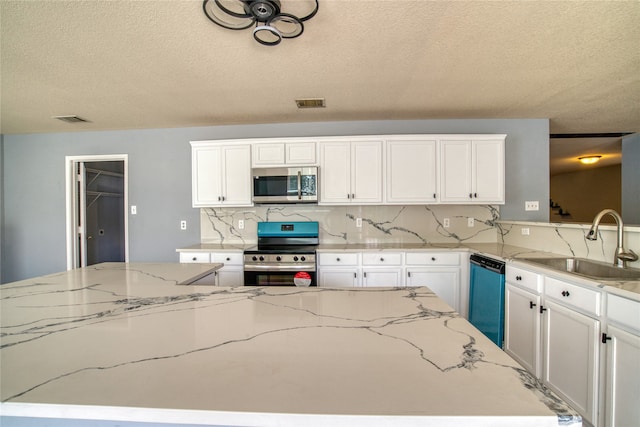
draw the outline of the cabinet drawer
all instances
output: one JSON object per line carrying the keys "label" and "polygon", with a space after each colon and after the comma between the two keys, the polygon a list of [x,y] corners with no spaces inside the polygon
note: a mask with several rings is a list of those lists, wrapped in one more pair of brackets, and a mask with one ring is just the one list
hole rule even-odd
{"label": "cabinet drawer", "polygon": [[507,282],[523,287],[537,293],[540,293],[542,289],[542,276],[536,273],[516,267],[507,264],[505,272],[505,278]]}
{"label": "cabinet drawer", "polygon": [[210,263],[210,253],[206,252],[180,252],[180,263]]}
{"label": "cabinet drawer", "polygon": [[640,332],[640,302],[634,301],[617,295],[609,294],[607,296],[607,318],[622,325],[629,327]]}
{"label": "cabinet drawer", "polygon": [[327,266],[358,266],[359,262],[358,257],[359,253],[319,253],[317,258],[320,265]]}
{"label": "cabinet drawer", "polygon": [[217,253],[211,253],[211,263],[224,263],[225,266],[230,265],[243,265],[243,252],[221,252]]}
{"label": "cabinet drawer", "polygon": [[398,266],[402,265],[402,253],[380,252],[375,252],[373,253],[363,253],[362,265],[371,266]]}
{"label": "cabinet drawer", "polygon": [[449,253],[447,252],[443,253],[431,252],[407,252],[405,256],[407,265],[456,265],[456,266],[460,264],[460,254],[453,252]]}
{"label": "cabinet drawer", "polygon": [[597,291],[585,288],[552,278],[546,276],[545,281],[545,297],[553,299],[565,305],[572,306],[596,315],[601,315],[601,293]]}

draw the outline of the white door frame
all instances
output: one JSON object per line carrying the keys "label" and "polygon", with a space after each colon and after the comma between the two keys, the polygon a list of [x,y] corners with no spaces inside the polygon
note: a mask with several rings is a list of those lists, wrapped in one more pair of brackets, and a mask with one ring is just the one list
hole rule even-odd
{"label": "white door frame", "polygon": [[78,199],[78,188],[76,184],[76,172],[78,163],[91,162],[114,161],[124,161],[124,220],[125,262],[129,262],[128,216],[128,154],[114,154],[112,155],[98,155],[66,156],[65,159],[66,217],[66,234],[67,270],[71,270],[79,267],[78,262],[80,249],[78,243],[78,233],[84,233],[84,231],[78,229],[78,207],[76,203]]}

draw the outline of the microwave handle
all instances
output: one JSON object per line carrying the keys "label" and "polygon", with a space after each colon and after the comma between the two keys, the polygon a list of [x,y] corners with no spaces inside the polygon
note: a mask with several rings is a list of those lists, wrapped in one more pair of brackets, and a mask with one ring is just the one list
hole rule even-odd
{"label": "microwave handle", "polygon": [[298,173],[297,186],[298,195],[298,199],[300,200],[302,199],[301,188],[301,172],[299,169]]}

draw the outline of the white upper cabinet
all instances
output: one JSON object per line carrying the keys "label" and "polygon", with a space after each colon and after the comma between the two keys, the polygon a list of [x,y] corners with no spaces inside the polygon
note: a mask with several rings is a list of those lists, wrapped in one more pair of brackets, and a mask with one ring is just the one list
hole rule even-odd
{"label": "white upper cabinet", "polygon": [[249,144],[226,145],[204,141],[192,142],[192,195],[193,207],[240,206],[248,206],[252,205],[251,196],[251,150]]}
{"label": "white upper cabinet", "polygon": [[361,140],[357,141],[341,140],[335,140],[320,143],[320,197],[319,204],[332,205],[357,204],[378,204],[382,202],[382,140]]}
{"label": "white upper cabinet", "polygon": [[504,194],[505,180],[504,149],[506,135],[491,135],[493,136],[464,138],[456,137],[441,139],[440,144],[441,174],[440,172],[441,188],[440,201],[444,203],[473,204],[478,203],[489,203],[502,204],[505,200]]}
{"label": "white upper cabinet", "polygon": [[422,204],[433,203],[437,201],[439,188],[438,181],[438,141],[427,137],[421,138],[398,138],[387,140],[386,147],[386,190],[385,203],[390,204]]}
{"label": "white upper cabinet", "polygon": [[257,167],[292,165],[292,166],[316,164],[316,142],[299,141],[301,142],[284,142],[280,143],[274,142],[252,144],[252,166]]}

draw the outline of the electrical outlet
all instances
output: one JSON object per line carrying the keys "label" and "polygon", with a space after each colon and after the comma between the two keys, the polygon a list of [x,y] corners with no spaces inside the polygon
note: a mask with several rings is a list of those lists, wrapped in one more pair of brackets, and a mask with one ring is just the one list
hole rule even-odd
{"label": "electrical outlet", "polygon": [[530,229],[526,227],[525,227],[521,229],[521,234],[524,235],[530,235]]}
{"label": "electrical outlet", "polygon": [[240,219],[239,221],[238,219],[238,227],[240,230],[244,229],[244,220]]}
{"label": "electrical outlet", "polygon": [[130,207],[131,211],[131,215],[136,215],[137,213],[137,207],[134,205],[133,205]]}
{"label": "electrical outlet", "polygon": [[471,218],[468,218],[468,227],[474,227],[475,223],[475,221],[473,217],[469,217]]}
{"label": "electrical outlet", "polygon": [[449,228],[450,226],[450,219],[448,218],[444,218],[443,220],[443,224],[444,228]]}
{"label": "electrical outlet", "polygon": [[187,228],[187,224],[186,220],[181,220],[180,223],[180,229],[182,230],[186,230]]}
{"label": "electrical outlet", "polygon": [[525,211],[538,211],[539,209],[539,202],[537,201],[526,201],[525,204]]}
{"label": "electrical outlet", "polygon": [[356,218],[356,226],[357,228],[361,228],[362,226],[362,218]]}

